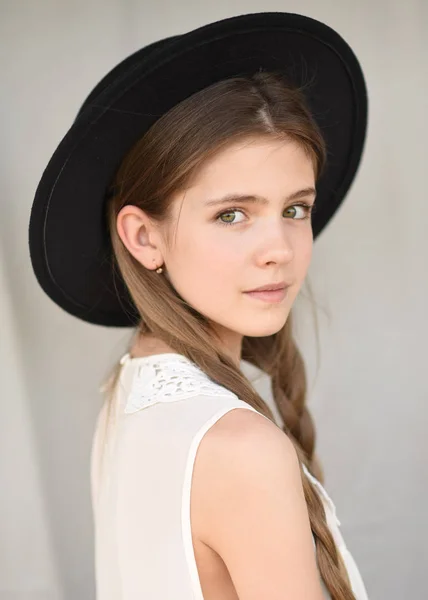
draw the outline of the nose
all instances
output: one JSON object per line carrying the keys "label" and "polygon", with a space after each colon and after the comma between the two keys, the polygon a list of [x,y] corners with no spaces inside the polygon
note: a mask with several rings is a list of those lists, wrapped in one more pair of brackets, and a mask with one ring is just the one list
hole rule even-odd
{"label": "nose", "polygon": [[260,233],[260,237],[257,252],[257,262],[260,267],[268,263],[283,264],[289,263],[294,258],[294,247],[292,241],[292,234],[284,225],[284,221],[280,224],[275,224],[270,221],[270,226],[266,227]]}

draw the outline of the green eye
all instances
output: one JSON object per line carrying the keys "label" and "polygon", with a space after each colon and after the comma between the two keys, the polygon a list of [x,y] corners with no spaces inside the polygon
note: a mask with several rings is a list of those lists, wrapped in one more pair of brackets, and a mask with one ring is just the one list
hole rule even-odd
{"label": "green eye", "polygon": [[312,212],[315,210],[314,207],[308,204],[304,203],[299,203],[287,208],[286,210],[296,209],[296,207],[298,207],[303,208],[305,212],[305,216],[302,217],[298,219],[292,219],[295,220],[305,220],[309,218],[310,218]]}
{"label": "green eye", "polygon": [[[234,218],[237,212],[238,213],[242,213],[244,212],[239,209],[231,209],[229,210],[221,213],[216,217],[216,221],[223,225],[231,225],[235,224],[235,222]],[[224,220],[222,219],[226,216],[227,217],[231,217],[231,219]]]}

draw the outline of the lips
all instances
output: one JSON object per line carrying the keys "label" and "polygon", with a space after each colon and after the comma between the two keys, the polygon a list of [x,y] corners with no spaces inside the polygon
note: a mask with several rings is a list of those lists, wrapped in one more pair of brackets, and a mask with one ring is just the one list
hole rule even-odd
{"label": "lips", "polygon": [[246,294],[247,293],[253,292],[274,291],[281,290],[290,286],[285,282],[278,282],[280,283],[268,284],[267,284],[251,290],[247,290]]}
{"label": "lips", "polygon": [[269,303],[280,303],[287,297],[288,293],[288,286],[284,286],[275,290],[262,290],[245,292],[245,295],[251,298],[261,301]]}

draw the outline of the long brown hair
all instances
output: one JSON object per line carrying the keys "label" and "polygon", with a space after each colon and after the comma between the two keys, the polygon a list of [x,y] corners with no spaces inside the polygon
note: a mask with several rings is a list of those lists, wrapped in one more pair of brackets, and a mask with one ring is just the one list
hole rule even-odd
{"label": "long brown hair", "polygon": [[[116,227],[117,215],[124,205],[131,204],[137,206],[156,222],[169,224],[171,196],[179,190],[184,190],[203,162],[223,148],[239,139],[261,136],[298,142],[312,160],[317,180],[325,165],[326,157],[325,142],[305,102],[303,89],[292,86],[277,74],[260,72],[250,77],[240,77],[223,80],[193,95],[176,106],[156,121],[125,157],[116,175],[107,207],[114,266],[122,275],[140,317],[138,332],[144,335],[150,333],[198,365],[212,380],[229,389],[245,402],[275,422],[272,412],[239,369],[224,352],[207,319],[181,298],[165,276],[144,268],[128,251],[119,236]],[[306,377],[304,363],[293,336],[291,312],[284,327],[275,334],[264,337],[243,337],[242,358],[262,369],[271,376],[274,399],[284,421],[284,431],[292,440],[300,461],[322,482],[323,476],[315,455],[315,431],[312,419],[306,405]],[[323,504],[315,488],[301,468],[303,487],[316,548],[317,563],[323,580],[333,600],[355,600],[343,562],[327,525]],[[120,371],[118,364],[106,389],[111,399]]]}

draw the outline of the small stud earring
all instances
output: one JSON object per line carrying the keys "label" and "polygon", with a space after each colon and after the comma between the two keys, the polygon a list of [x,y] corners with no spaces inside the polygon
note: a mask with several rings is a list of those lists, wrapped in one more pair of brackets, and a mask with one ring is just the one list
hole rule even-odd
{"label": "small stud earring", "polygon": [[162,266],[156,269],[156,273],[160,273],[159,274],[163,272],[163,270]]}

